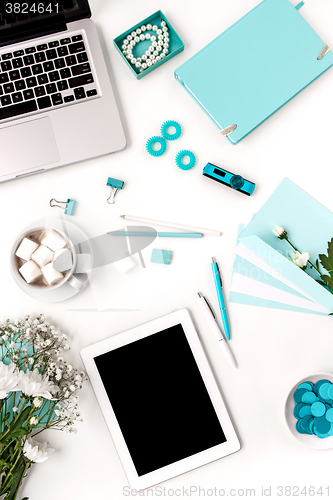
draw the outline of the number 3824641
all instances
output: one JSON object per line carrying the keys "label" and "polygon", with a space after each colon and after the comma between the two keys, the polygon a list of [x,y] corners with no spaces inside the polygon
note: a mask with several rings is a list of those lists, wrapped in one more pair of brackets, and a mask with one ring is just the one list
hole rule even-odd
{"label": "number 3824641", "polygon": [[5,12],[8,14],[22,14],[37,13],[41,14],[48,13],[59,13],[59,4],[51,2],[47,3],[48,2],[35,2],[29,5],[27,2],[6,2],[5,7]]}

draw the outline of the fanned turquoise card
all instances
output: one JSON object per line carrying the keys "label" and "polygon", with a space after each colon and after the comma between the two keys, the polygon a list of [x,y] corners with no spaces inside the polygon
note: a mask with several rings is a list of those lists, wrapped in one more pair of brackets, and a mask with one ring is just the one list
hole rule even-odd
{"label": "fanned turquoise card", "polygon": [[236,144],[333,65],[333,54],[329,50],[320,60],[318,58],[326,44],[315,32],[289,0],[265,0],[186,62],[175,71],[175,77],[189,92],[202,107],[225,135],[230,127],[237,126],[227,137],[232,143]]}
{"label": "fanned turquoise card", "polygon": [[[317,272],[308,265],[306,273],[290,260],[289,253],[294,251],[290,245],[284,240],[280,240],[272,231],[277,224],[285,229],[291,242],[302,252],[309,252],[311,261],[315,262],[319,254],[326,254],[328,243],[333,236],[333,213],[322,205],[290,180],[285,178],[270,197],[245,228],[241,228],[238,237],[231,289],[230,301],[294,310],[299,310],[319,314],[328,314],[333,312],[333,295],[316,281],[319,277]],[[323,273],[327,272],[322,268]]]}

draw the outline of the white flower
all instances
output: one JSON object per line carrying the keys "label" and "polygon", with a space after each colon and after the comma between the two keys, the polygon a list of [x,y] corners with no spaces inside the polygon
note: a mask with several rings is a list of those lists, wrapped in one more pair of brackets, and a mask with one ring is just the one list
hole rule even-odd
{"label": "white flower", "polygon": [[309,257],[310,257],[308,252],[302,252],[302,255],[301,253],[297,251],[294,255],[294,253],[290,252],[290,256],[293,262],[299,267],[304,270],[306,268]]}
{"label": "white flower", "polygon": [[68,427],[67,425],[61,430],[64,430],[65,434],[71,433],[73,434],[77,434],[77,429],[73,427]]}
{"label": "white flower", "polygon": [[11,363],[7,365],[0,361],[0,399],[4,399],[7,397],[8,393],[12,391],[17,391],[21,389],[18,386],[19,377],[19,373],[15,364]]}
{"label": "white flower", "polygon": [[273,232],[279,239],[283,239],[287,236],[287,232],[280,226],[276,225],[274,229],[273,228]]}
{"label": "white flower", "polygon": [[33,401],[32,403],[35,408],[38,409],[42,406],[43,400],[43,398],[41,397],[36,397]]}
{"label": "white flower", "polygon": [[44,376],[40,375],[37,368],[32,371],[27,370],[26,374],[22,370],[20,373],[19,388],[25,396],[31,397],[35,397],[40,396],[47,399],[52,399],[52,394],[50,393],[55,393],[59,390],[58,386],[53,384],[49,379],[48,376]]}
{"label": "white flower", "polygon": [[9,347],[9,348],[13,349],[15,347],[15,343],[14,341],[10,342]]}
{"label": "white flower", "polygon": [[15,406],[15,408],[14,406],[12,410],[15,414],[18,410],[18,407]]}
{"label": "white flower", "polygon": [[31,437],[26,440],[23,449],[23,453],[29,461],[37,463],[41,463],[46,461],[50,455],[55,451],[47,442],[42,443]]}
{"label": "white flower", "polygon": [[31,417],[29,422],[30,426],[35,426],[37,425],[39,421],[37,416],[32,416],[34,417]]}

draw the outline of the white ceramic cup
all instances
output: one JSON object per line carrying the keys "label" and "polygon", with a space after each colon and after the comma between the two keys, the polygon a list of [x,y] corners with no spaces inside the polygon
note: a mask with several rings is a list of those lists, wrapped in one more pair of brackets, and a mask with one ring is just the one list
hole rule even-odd
{"label": "white ceramic cup", "polygon": [[[68,248],[69,248],[72,254],[72,265],[69,271],[66,272],[65,278],[55,285],[51,285],[39,286],[39,289],[45,291],[46,294],[49,290],[53,290],[62,286],[67,283],[78,291],[85,289],[86,282],[81,281],[75,274],[78,260],[78,255],[72,242],[69,237],[56,227],[49,227],[44,228],[39,225],[34,226],[29,226],[29,229],[24,230],[16,239],[12,246],[10,258],[10,267],[14,278],[25,286],[31,287],[37,285],[33,284],[28,284],[23,278],[19,272],[17,257],[15,254],[18,247],[23,238],[31,235],[39,231],[46,232],[52,230],[58,233],[66,240]],[[84,272],[81,268],[80,273]],[[79,255],[85,255],[84,253]]]}

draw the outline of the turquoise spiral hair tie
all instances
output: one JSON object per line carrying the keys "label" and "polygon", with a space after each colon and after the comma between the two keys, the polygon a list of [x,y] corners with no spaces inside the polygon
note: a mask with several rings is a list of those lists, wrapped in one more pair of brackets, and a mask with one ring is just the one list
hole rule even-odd
{"label": "turquoise spiral hair tie", "polygon": [[[193,152],[192,152],[188,150],[183,150],[179,152],[178,152],[175,159],[175,164],[176,162],[177,167],[183,170],[189,170],[193,168],[196,162],[196,158]],[[181,162],[182,158],[186,157],[186,156],[190,158],[189,164],[185,164]]]}
{"label": "turquoise spiral hair tie", "polygon": [[[169,140],[175,140],[179,138],[182,132],[182,128],[178,122],[172,120],[168,120],[163,123],[161,127],[161,134],[164,139]],[[176,131],[172,134],[168,133],[167,131],[169,127],[174,127]]]}
{"label": "turquoise spiral hair tie", "polygon": [[[166,150],[167,146],[166,140],[162,137],[157,136],[153,136],[147,141],[146,145],[146,149],[149,154],[156,157],[163,155]],[[155,151],[152,147],[154,143],[159,143],[160,145],[160,149]]]}

